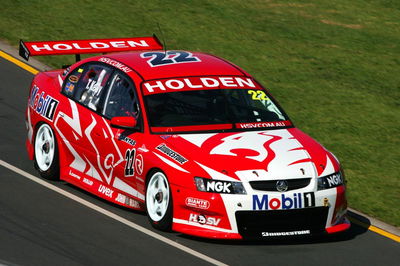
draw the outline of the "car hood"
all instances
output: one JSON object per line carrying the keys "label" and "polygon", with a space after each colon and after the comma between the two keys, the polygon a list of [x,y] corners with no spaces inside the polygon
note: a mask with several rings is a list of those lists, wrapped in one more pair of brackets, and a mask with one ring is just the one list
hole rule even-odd
{"label": "car hood", "polygon": [[339,170],[339,165],[335,157],[322,146],[306,134],[295,128],[288,129],[221,133],[191,134],[184,134],[168,136],[161,136],[164,144],[178,153],[184,159],[182,167],[197,176],[210,177],[215,179],[248,181],[259,180],[310,178],[326,175]]}

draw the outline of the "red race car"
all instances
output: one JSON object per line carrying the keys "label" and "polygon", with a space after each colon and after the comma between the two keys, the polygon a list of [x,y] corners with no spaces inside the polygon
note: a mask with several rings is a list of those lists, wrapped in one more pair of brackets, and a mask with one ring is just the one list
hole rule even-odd
{"label": "red race car", "polygon": [[[162,230],[171,230],[201,237],[235,239],[298,236],[340,232],[349,228],[350,224],[346,217],[347,205],[343,172],[337,158],[309,136],[294,127],[287,115],[266,89],[241,68],[219,57],[198,52],[176,51],[165,51],[156,37],[36,42],[21,42],[20,53],[26,60],[31,55],[77,54],[78,62],[63,70],[46,71],[36,75],[31,85],[26,116],[28,134],[26,145],[28,153],[42,177],[50,179],[61,179],[114,203],[133,209],[146,211],[153,227]],[[80,61],[78,56],[83,53],[108,53]]]}

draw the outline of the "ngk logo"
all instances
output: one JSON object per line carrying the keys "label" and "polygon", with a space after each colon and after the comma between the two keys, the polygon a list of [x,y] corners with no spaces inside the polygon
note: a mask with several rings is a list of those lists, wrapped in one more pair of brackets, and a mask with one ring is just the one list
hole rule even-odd
{"label": "ngk logo", "polygon": [[232,193],[232,183],[228,181],[219,181],[207,180],[206,183],[206,191],[208,192],[227,193]]}
{"label": "ngk logo", "polygon": [[206,217],[206,216],[200,214],[200,215],[192,213],[191,212],[189,219],[190,222],[195,222],[204,225],[218,226],[221,220],[221,218],[210,217]]}
{"label": "ngk logo", "polygon": [[337,186],[344,183],[343,182],[343,181],[340,174],[334,174],[332,175],[327,177],[326,179],[328,183],[329,187],[333,187]]}

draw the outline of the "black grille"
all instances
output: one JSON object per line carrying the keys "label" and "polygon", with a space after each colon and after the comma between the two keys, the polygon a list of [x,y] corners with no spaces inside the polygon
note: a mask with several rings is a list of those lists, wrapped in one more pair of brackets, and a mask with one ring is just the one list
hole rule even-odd
{"label": "black grille", "polygon": [[[268,191],[277,191],[276,184],[278,180],[269,180],[267,181],[251,181],[249,182],[252,188],[257,190]],[[288,187],[287,191],[303,188],[309,185],[311,178],[302,178],[300,179],[286,179],[284,180],[288,183]]]}
{"label": "black grille", "polygon": [[324,232],[328,213],[329,207],[315,207],[311,208],[286,210],[258,211],[238,211],[235,213],[239,232],[244,238],[262,238],[262,232],[289,232],[306,230],[310,230],[310,234],[318,234]]}

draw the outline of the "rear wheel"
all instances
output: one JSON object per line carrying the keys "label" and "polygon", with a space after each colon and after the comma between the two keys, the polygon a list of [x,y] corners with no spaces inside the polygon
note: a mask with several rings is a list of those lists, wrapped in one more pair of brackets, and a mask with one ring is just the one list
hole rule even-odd
{"label": "rear wheel", "polygon": [[59,179],[59,163],[58,150],[56,138],[53,131],[49,125],[44,123],[40,126],[36,132],[35,136],[34,153],[34,163],[40,174],[44,178],[52,180],[56,180]]}
{"label": "rear wheel", "polygon": [[155,228],[163,231],[167,231],[171,230],[172,224],[172,196],[167,177],[160,171],[156,171],[150,175],[146,190],[146,211],[151,224]]}

